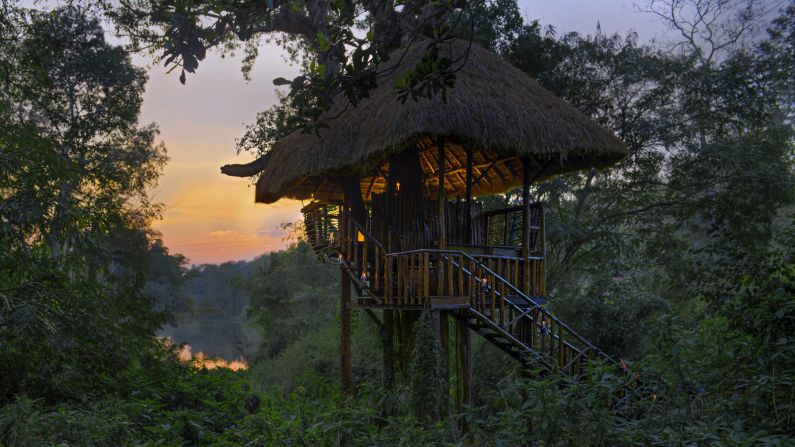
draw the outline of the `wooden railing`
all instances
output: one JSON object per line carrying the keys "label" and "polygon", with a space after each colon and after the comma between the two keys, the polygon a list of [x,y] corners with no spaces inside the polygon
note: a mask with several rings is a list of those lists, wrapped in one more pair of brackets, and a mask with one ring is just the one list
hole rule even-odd
{"label": "wooden railing", "polygon": [[342,206],[334,203],[326,203],[312,202],[304,207],[301,211],[304,215],[304,231],[307,241],[312,247],[319,258],[323,259],[327,258],[336,253],[339,245],[341,235],[339,223]]}
{"label": "wooden railing", "polygon": [[385,287],[388,280],[385,276],[386,272],[384,268],[385,262],[386,250],[379,240],[374,237],[360,224],[353,219],[343,208],[340,218],[341,237],[340,244],[340,261],[349,270],[354,281],[359,289],[365,290],[371,295],[377,297],[383,296]]}
{"label": "wooden railing", "polygon": [[[484,262],[464,252],[452,250],[414,250],[405,252],[386,254],[385,261],[384,304],[428,306],[432,301],[443,305],[446,299],[456,303],[458,298],[464,298],[470,313],[497,332],[507,340],[538,356],[549,367],[553,367],[575,374],[581,369],[583,361],[601,354],[587,341],[551,314],[530,296],[524,293],[514,284],[521,271],[521,259],[492,257]],[[528,261],[541,263],[541,258],[535,258]],[[507,272],[513,276],[505,277],[498,272]]]}
{"label": "wooden railing", "polygon": [[[511,247],[521,247],[523,243],[523,226],[524,222],[522,205],[482,212],[480,217],[486,221],[483,227],[484,234],[483,239],[487,245]],[[544,220],[543,205],[539,203],[534,203],[529,205],[529,212],[527,228],[530,234],[530,254],[544,256]]]}
{"label": "wooden railing", "polygon": [[349,272],[352,279],[359,289],[386,306],[443,306],[448,302],[463,309],[483,327],[492,330],[503,339],[548,368],[558,369],[571,374],[579,374],[585,361],[604,354],[541,306],[539,300],[544,294],[544,259],[540,255],[527,258],[479,254],[473,255],[460,250],[426,249],[392,252],[346,211],[343,206],[337,206],[336,213],[325,208],[314,211],[328,215],[307,225],[321,242],[324,234],[337,234],[331,237],[340,262]]}
{"label": "wooden railing", "polygon": [[[304,208],[306,237],[319,256],[326,257],[339,254],[355,273],[358,280],[363,286],[371,288],[371,294],[388,299],[396,298],[395,304],[423,304],[432,296],[436,298],[465,296],[465,294],[453,291],[449,284],[441,284],[438,276],[442,271],[439,259],[429,254],[439,250],[428,250],[398,251],[402,245],[403,237],[398,231],[386,225],[374,225],[380,231],[377,236],[372,234],[369,229],[354,220],[341,204],[310,204]],[[468,255],[520,289],[528,296],[545,296],[545,262],[543,256],[533,256],[526,258],[478,253]]]}
{"label": "wooden railing", "polygon": [[475,293],[470,293],[470,313],[475,314],[480,321],[512,343],[525,349],[537,356],[537,360],[570,374],[576,374],[581,371],[584,361],[599,356],[608,357],[589,342],[554,316],[545,308],[486,265],[461,252],[442,256],[448,265],[469,280],[470,284],[477,286]]}

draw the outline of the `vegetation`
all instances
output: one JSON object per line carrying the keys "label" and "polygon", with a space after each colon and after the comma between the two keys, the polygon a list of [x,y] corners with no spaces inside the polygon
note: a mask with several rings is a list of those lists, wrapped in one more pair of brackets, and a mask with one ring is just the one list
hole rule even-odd
{"label": "vegetation", "polygon": [[[354,313],[354,397],[339,393],[337,266],[317,262],[309,246],[297,239],[289,248],[252,261],[188,269],[184,257],[170,254],[149,225],[160,210],[147,196],[167,159],[155,126],[138,123],[146,74],[132,64],[126,49],[107,43],[94,9],[75,5],[42,11],[4,2],[0,25],[0,423],[0,445],[263,445],[639,445],[795,445],[795,267],[793,122],[795,74],[795,4],[785,5],[765,34],[753,36],[744,22],[724,21],[725,27],[738,26],[729,41],[686,39],[664,49],[639,44],[634,36],[563,34],[522,19],[515,1],[478,1],[443,19],[461,19],[449,34],[468,28],[476,39],[609,128],[625,140],[632,154],[615,169],[567,175],[536,187],[533,194],[547,203],[550,307],[570,325],[638,373],[645,390],[642,399],[617,399],[633,379],[612,365],[595,364],[579,379],[521,371],[489,344],[475,343],[475,403],[460,411],[451,408],[445,381],[436,373],[442,363],[428,317],[416,323],[414,372],[391,388],[381,358],[379,328],[363,313]],[[292,3],[276,3],[246,23],[248,9],[199,2],[186,21],[170,20],[188,5],[171,1],[159,12],[157,2],[147,5],[164,15],[155,17],[174,37],[183,28],[225,7],[218,30],[194,28],[202,37],[188,49],[158,40],[190,72],[206,48],[280,29],[256,31]],[[204,370],[178,361],[175,348],[157,337],[166,323],[185,328],[202,315],[244,326],[240,338],[228,342],[249,361],[248,371]],[[305,68],[321,73],[318,63],[329,47],[376,48],[349,34],[357,4],[326,4],[335,21],[298,43],[318,47]],[[286,116],[313,117],[288,102],[261,116],[244,138],[245,147],[260,149],[293,125]],[[351,74],[325,93],[347,86],[360,72],[356,60],[336,60],[336,76]],[[110,14],[128,29],[151,29],[150,18]],[[722,17],[734,17],[746,2],[698,2],[728,9]],[[517,201],[516,193],[482,200],[492,203]],[[470,431],[462,435],[452,420],[465,419]],[[686,26],[681,14],[669,18],[675,30]]]}

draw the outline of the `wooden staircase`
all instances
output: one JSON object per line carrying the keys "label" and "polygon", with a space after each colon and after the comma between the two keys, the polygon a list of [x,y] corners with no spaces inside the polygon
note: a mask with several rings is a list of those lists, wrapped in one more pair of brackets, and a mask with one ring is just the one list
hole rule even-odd
{"label": "wooden staircase", "polygon": [[373,309],[416,309],[447,310],[492,344],[528,367],[578,375],[586,362],[599,357],[609,361],[614,361],[544,308],[543,257],[521,259],[502,256],[479,256],[457,250],[426,249],[392,252],[399,235],[386,234],[386,244],[376,238],[339,206],[335,210],[313,204],[315,213],[306,222],[310,243],[322,259],[337,259],[358,291],[359,299],[351,305],[356,308]]}

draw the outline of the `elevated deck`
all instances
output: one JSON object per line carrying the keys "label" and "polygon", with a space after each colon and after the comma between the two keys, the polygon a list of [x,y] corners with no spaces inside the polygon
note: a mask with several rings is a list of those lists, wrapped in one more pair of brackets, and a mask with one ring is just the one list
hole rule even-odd
{"label": "elevated deck", "polygon": [[[470,328],[509,354],[529,365],[540,365],[574,374],[581,370],[583,361],[603,354],[545,309],[545,268],[543,207],[534,203],[527,228],[523,230],[522,209],[517,207],[481,213],[474,217],[472,227],[481,231],[472,238],[486,244],[465,244],[455,240],[445,248],[438,248],[432,229],[434,216],[428,211],[428,231],[411,239],[403,238],[399,224],[388,220],[370,207],[367,211],[367,222],[363,224],[355,220],[351,212],[339,203],[312,203],[304,208],[307,238],[321,259],[337,261],[348,274],[358,293],[358,298],[348,305],[353,309],[374,309],[453,311],[457,318],[465,320]],[[512,245],[524,230],[532,243],[527,251]],[[460,204],[451,201],[446,209],[453,218]],[[461,220],[449,219],[450,225],[460,225]]]}

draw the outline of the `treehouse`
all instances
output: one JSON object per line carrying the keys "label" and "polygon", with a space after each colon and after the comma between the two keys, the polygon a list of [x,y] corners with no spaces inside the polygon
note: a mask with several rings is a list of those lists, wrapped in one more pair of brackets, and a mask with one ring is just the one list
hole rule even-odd
{"label": "treehouse", "polygon": [[[385,370],[399,364],[405,373],[411,350],[410,327],[424,308],[433,313],[445,353],[453,345],[461,404],[470,401],[470,335],[473,331],[523,363],[577,374],[585,360],[602,354],[542,306],[545,300],[546,252],[543,204],[531,201],[530,185],[573,170],[608,167],[628,154],[623,142],[499,57],[478,46],[457,40],[442,46],[442,53],[460,65],[454,87],[445,97],[400,103],[395,99],[394,81],[423,56],[425,43],[417,43],[391,59],[400,64],[387,69],[377,89],[357,107],[347,107],[340,100],[330,112],[329,128],[317,134],[297,131],[277,141],[264,157],[249,165],[225,166],[224,172],[235,176],[261,173],[256,186],[256,202],[271,203],[285,197],[309,202],[304,207],[306,237],[321,259],[339,263],[341,269],[342,355],[343,384],[350,388],[350,310],[363,310],[378,323],[385,336],[384,356]],[[505,192],[521,187],[521,204],[488,210],[476,198]],[[449,343],[451,321],[454,325],[455,343]]]}

